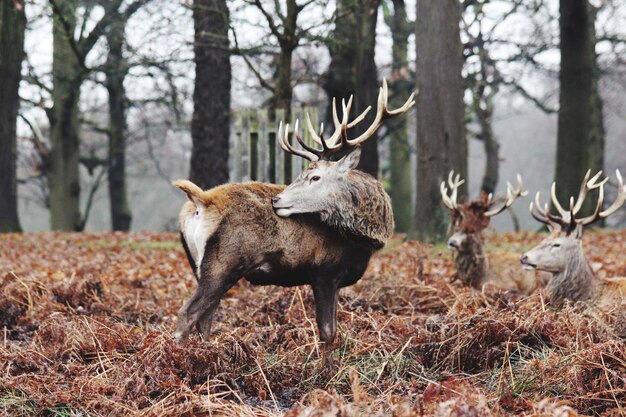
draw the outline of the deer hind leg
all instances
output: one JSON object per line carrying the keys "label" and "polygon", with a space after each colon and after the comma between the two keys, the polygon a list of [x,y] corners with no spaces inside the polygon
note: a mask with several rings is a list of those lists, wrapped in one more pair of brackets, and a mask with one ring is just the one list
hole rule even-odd
{"label": "deer hind leg", "polygon": [[208,340],[211,332],[211,327],[214,314],[219,304],[219,298],[218,301],[209,306],[205,311],[200,317],[196,323],[197,329],[200,334],[204,340]]}
{"label": "deer hind leg", "polygon": [[211,326],[213,316],[219,304],[221,298],[237,281],[239,277],[236,273],[229,273],[224,278],[204,277],[199,280],[196,292],[188,302],[183,305],[178,314],[177,327],[174,337],[178,340],[185,340],[188,336],[194,324],[205,339],[209,338]]}
{"label": "deer hind leg", "polygon": [[221,297],[220,293],[214,290],[205,282],[200,282],[196,291],[192,298],[185,303],[181,308],[178,313],[176,332],[174,334],[175,339],[180,341],[186,339],[189,335],[191,329],[208,309],[214,311],[218,304]]}
{"label": "deer hind leg", "polygon": [[328,366],[332,365],[332,359],[333,343],[336,333],[336,310],[338,294],[337,284],[331,281],[314,284],[313,289],[316,306],[316,320],[318,327],[320,340],[323,342],[323,362],[324,366]]}

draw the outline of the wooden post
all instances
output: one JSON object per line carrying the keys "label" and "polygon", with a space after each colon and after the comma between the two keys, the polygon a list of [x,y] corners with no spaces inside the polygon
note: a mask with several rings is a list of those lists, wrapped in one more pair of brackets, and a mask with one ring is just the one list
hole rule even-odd
{"label": "wooden post", "polygon": [[270,181],[269,169],[270,161],[269,147],[268,126],[268,114],[267,109],[260,109],[257,111],[258,129],[258,180],[264,182]]}
{"label": "wooden post", "polygon": [[232,123],[232,127],[230,131],[229,173],[230,181],[233,182],[241,182],[243,178],[242,168],[243,164],[242,159],[242,145],[243,141],[242,134],[242,113],[238,111],[233,112],[231,117]]}
{"label": "wooden post", "polygon": [[[302,170],[308,166],[308,161],[301,158],[294,158],[283,150],[278,142],[277,133],[279,124],[284,118],[284,110],[276,109],[274,120],[269,120],[267,109],[250,109],[241,111],[234,111],[231,118],[232,122],[230,144],[229,171],[230,180],[234,182],[253,180],[275,183],[287,183],[300,174]],[[292,111],[293,117],[290,123],[290,136],[293,135],[293,129],[296,117],[300,120],[299,132],[305,142],[313,146],[319,146],[313,140],[306,127],[306,111],[310,114],[311,120],[314,127],[318,128],[318,113],[316,108],[299,108]],[[302,148],[295,140],[291,143],[298,148]]]}

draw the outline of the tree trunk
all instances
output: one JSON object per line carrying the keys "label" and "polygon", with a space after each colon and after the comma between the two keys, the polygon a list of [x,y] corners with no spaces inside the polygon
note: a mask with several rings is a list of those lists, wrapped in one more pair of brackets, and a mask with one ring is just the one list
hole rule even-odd
{"label": "tree trunk", "polygon": [[[374,59],[376,26],[378,11],[380,0],[338,0],[336,13],[337,17],[333,34],[333,42],[330,46],[331,61],[324,85],[325,91],[331,100],[334,96],[340,104],[342,99],[348,100],[350,95],[354,95],[352,110],[352,117],[358,115],[371,105],[373,109],[364,120],[350,132],[350,136],[357,136],[365,131],[375,117],[376,102],[378,94],[378,82],[377,71]],[[362,153],[359,169],[378,177],[378,165],[377,134],[362,145]],[[329,109],[327,113],[328,126],[333,126],[331,117],[332,111],[330,107],[332,103],[329,99]]]}
{"label": "tree trunk", "polygon": [[[386,122],[389,132],[388,136],[390,153],[390,175],[391,183],[389,189],[394,213],[394,217],[397,231],[405,233],[409,232],[412,219],[412,194],[410,148],[408,137],[406,117],[391,118]],[[390,108],[396,108],[404,104],[409,97],[414,87],[408,64],[408,39],[412,31],[412,27],[407,17],[406,8],[404,0],[393,0],[394,16],[388,15],[384,16],[391,30],[393,40],[392,51],[392,72],[389,84],[390,94]]]}
{"label": "tree trunk", "polygon": [[417,0],[416,38],[417,52],[416,73],[416,82],[419,93],[416,99],[417,109],[417,150],[418,156],[417,179],[417,203],[412,232],[412,236],[427,241],[440,241],[445,235],[448,216],[441,202],[439,185],[447,176],[449,170],[453,169],[463,177],[467,178],[467,149],[464,133],[464,113],[462,72],[462,47],[460,39],[460,27],[461,7],[458,0]]}
{"label": "tree trunk", "polygon": [[[560,0],[561,59],[560,80],[560,102],[558,116],[557,156],[555,180],[557,184],[557,196],[564,206],[571,196],[576,196],[585,173],[590,168],[593,174],[603,168],[604,152],[604,134],[601,101],[598,90],[598,78],[595,48],[594,10],[587,0]],[[592,212],[593,199],[587,199],[581,211],[581,216]]]}
{"label": "tree trunk", "polygon": [[[287,7],[287,13],[283,21],[284,26],[281,39],[279,38],[280,49],[275,76],[275,92],[271,110],[284,109],[284,123],[291,123],[293,90],[292,83],[292,65],[293,53],[298,44],[299,40],[296,33],[298,29],[297,24],[298,15],[300,11],[295,0],[288,0],[286,5]],[[292,181],[292,156],[286,155],[283,166],[284,182],[288,184]],[[274,114],[271,114],[271,120],[275,119]]]}
{"label": "tree trunk", "polygon": [[499,150],[500,146],[495,137],[492,126],[493,104],[492,96],[485,99],[487,108],[483,109],[477,106],[477,115],[481,131],[481,138],[483,142],[485,151],[486,159],[485,171],[483,177],[481,187],[481,191],[487,194],[494,194],[497,185],[499,174]]}
{"label": "tree trunk", "polygon": [[17,208],[17,191],[16,168],[17,153],[16,148],[16,120],[19,107],[19,98],[18,93],[21,76],[21,67],[24,54],[24,34],[26,21],[23,1],[3,1],[0,5],[0,79],[3,85],[0,97],[0,232],[21,232]]}
{"label": "tree trunk", "polygon": [[191,158],[190,179],[202,188],[210,188],[229,181],[228,162],[230,119],[230,97],[231,75],[230,58],[228,38],[229,16],[226,0],[195,0],[193,10],[195,34],[194,50],[195,54],[196,72],[194,95],[194,110],[191,127],[193,145]]}
{"label": "tree trunk", "polygon": [[83,74],[83,69],[72,47],[70,39],[74,32],[76,21],[75,15],[76,3],[72,0],[58,1],[59,13],[53,13],[53,107],[50,112],[51,142],[47,173],[50,195],[51,229],[56,230],[79,230],[83,227],[79,206],[80,189],[79,176],[79,137],[78,106]]}
{"label": "tree trunk", "polygon": [[123,48],[125,41],[125,29],[126,23],[120,15],[112,25],[106,36],[109,49],[107,60],[107,71],[106,86],[109,96],[109,142],[108,175],[110,206],[112,229],[116,231],[129,231],[132,217],[127,195],[125,162],[126,140],[126,99],[124,81],[128,69],[126,61],[123,56]]}

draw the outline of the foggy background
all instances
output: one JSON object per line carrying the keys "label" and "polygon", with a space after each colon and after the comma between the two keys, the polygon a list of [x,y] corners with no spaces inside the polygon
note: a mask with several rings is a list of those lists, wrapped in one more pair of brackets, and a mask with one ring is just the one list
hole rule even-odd
{"label": "foggy background", "polygon": [[[171,180],[188,177],[191,140],[189,125],[193,108],[192,98],[194,75],[193,48],[193,23],[189,2],[154,0],[134,14],[127,26],[128,60],[167,62],[167,72],[139,66],[131,68],[125,84],[132,105],[128,111],[127,183],[129,200],[133,215],[131,230],[176,230],[178,209],[184,200],[183,194],[170,185]],[[528,206],[536,191],[540,191],[545,202],[554,177],[557,127],[557,113],[547,114],[526,98],[511,89],[500,89],[494,101],[493,129],[500,146],[500,171],[497,191],[503,193],[507,179],[514,182],[516,173],[521,173],[529,196],[516,202],[512,208],[524,229],[537,229],[539,225],[528,215]],[[626,83],[623,70],[626,53],[623,46],[605,45],[599,43],[597,47],[599,65],[607,70],[600,83],[606,133],[605,172],[613,178],[617,167],[626,172]],[[36,180],[26,181],[32,174],[35,161],[30,129],[21,118],[18,122],[18,164],[20,220],[24,231],[50,230],[49,211],[45,208],[41,182]],[[50,84],[52,40],[50,11],[45,2],[35,1],[27,7],[28,24],[25,43],[27,58],[24,72]],[[534,57],[544,66],[542,72],[518,61],[502,65],[499,70],[515,79],[552,108],[558,108],[558,49],[549,48]],[[299,48],[294,64],[295,73],[308,73],[311,80],[297,85],[294,91],[294,105],[318,106],[323,113],[327,98],[315,81],[329,66],[328,50],[320,44]],[[534,16],[515,18],[498,28],[499,37],[527,42],[543,37],[558,47],[558,21],[553,20],[558,13],[558,1],[551,0]],[[262,107],[268,97],[239,56],[232,56],[232,105],[233,110]],[[262,20],[258,11],[242,2],[233,1],[229,3],[232,23],[240,44],[254,45],[263,35]],[[80,108],[83,117],[96,123],[106,121],[107,94],[96,74],[83,84]],[[45,137],[49,129],[40,103],[49,103],[49,95],[34,83],[27,80],[21,83],[20,94],[28,103],[20,110]],[[468,135],[468,192],[471,199],[478,196],[485,163],[483,143]],[[111,229],[105,174],[94,198],[94,205],[85,227],[85,231],[107,231]],[[391,33],[380,12],[377,27],[376,61],[379,79],[389,75],[391,60]],[[618,3],[600,13],[596,23],[598,33],[608,32],[622,36],[626,35],[626,5]],[[81,153],[104,156],[106,152],[106,142],[103,135],[83,123]],[[81,208],[86,205],[87,191],[98,179],[101,167],[91,173],[81,164]],[[310,11],[307,19],[322,22],[333,14],[333,1],[326,6]],[[513,226],[510,214],[502,213],[491,222],[495,231],[509,231]],[[100,40],[88,58],[91,66],[105,60],[106,45]],[[607,221],[609,225],[624,227],[626,219],[623,209]],[[507,2],[495,2],[490,8],[493,21],[505,10]],[[409,55],[410,65],[414,69],[415,49],[414,34],[410,39]],[[414,142],[415,114],[411,111],[409,139]],[[271,75],[270,62],[258,59],[261,70]],[[407,1],[410,18],[415,18],[415,1]],[[512,52],[505,44],[495,53],[504,56]],[[607,189],[607,200],[612,201],[615,187]],[[328,33],[333,25],[320,26],[320,33]],[[378,145],[382,149],[389,145],[384,139]],[[99,18],[96,8],[93,17]],[[474,122],[467,125],[470,131]]]}

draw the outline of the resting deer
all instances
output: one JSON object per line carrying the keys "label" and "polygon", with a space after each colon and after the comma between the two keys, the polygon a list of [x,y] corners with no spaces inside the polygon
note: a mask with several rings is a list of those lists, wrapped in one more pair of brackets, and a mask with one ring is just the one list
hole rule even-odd
{"label": "resting deer", "polygon": [[[180,213],[181,241],[198,282],[198,288],[192,297],[179,311],[175,338],[186,338],[194,324],[205,338],[209,336],[212,318],[221,298],[242,276],[255,285],[273,285],[288,286],[311,285],[316,305],[316,318],[320,338],[324,343],[325,360],[330,359],[331,346],[336,334],[336,310],[338,289],[356,283],[362,276],[373,253],[383,247],[393,232],[393,216],[389,198],[379,181],[368,174],[355,170],[360,157],[360,144],[370,138],[387,118],[400,115],[414,105],[413,94],[401,108],[392,111],[387,108],[388,85],[384,81],[379,93],[376,118],[363,134],[353,139],[348,139],[348,130],[363,120],[370,108],[348,123],[352,99],[342,102],[343,115],[340,121],[333,99],[334,133],[327,140],[323,136],[323,125],[317,135],[307,114],[307,127],[313,139],[321,148],[307,145],[299,135],[297,120],[293,134],[303,149],[298,149],[291,145],[288,137],[289,125],[280,125],[278,135],[280,145],[287,152],[311,161],[310,165],[287,187],[256,182],[227,184],[205,191],[185,180],[173,183],[187,193],[188,199]],[[348,152],[340,161],[331,161],[331,157]]]}
{"label": "resting deer", "polygon": [[496,216],[511,206],[517,198],[528,194],[523,189],[521,178],[518,174],[517,189],[507,182],[507,195],[500,207],[494,207],[496,203],[491,194],[487,196],[484,192],[481,198],[460,204],[457,203],[458,189],[465,181],[451,171],[448,177],[448,187],[445,182],[441,182],[440,191],[444,205],[449,209],[451,216],[451,224],[455,229],[448,241],[448,246],[456,250],[455,262],[457,271],[455,277],[464,284],[480,289],[485,285],[489,284],[505,290],[514,290],[528,295],[544,284],[546,277],[536,273],[523,273],[514,267],[516,260],[503,254],[484,254],[482,233],[489,225],[491,217]]}
{"label": "resting deer", "polygon": [[[539,192],[530,207],[531,215],[540,222],[546,224],[550,232],[549,236],[538,245],[521,256],[520,260],[524,268],[546,271],[553,275],[546,288],[552,303],[559,304],[566,298],[573,301],[584,300],[593,300],[601,304],[619,302],[626,302],[626,278],[600,279],[595,275],[583,251],[582,243],[583,227],[615,213],[626,201],[626,187],[619,171],[616,171],[618,182],[618,195],[612,205],[603,210],[604,186],[608,178],[598,182],[603,172],[599,171],[591,180],[589,170],[583,180],[576,202],[571,196],[569,210],[565,210],[556,198],[555,183],[552,184],[551,195],[553,205],[559,215],[550,214],[547,204],[541,209]],[[576,218],[589,191],[598,188],[598,200],[593,214],[586,217]]]}

